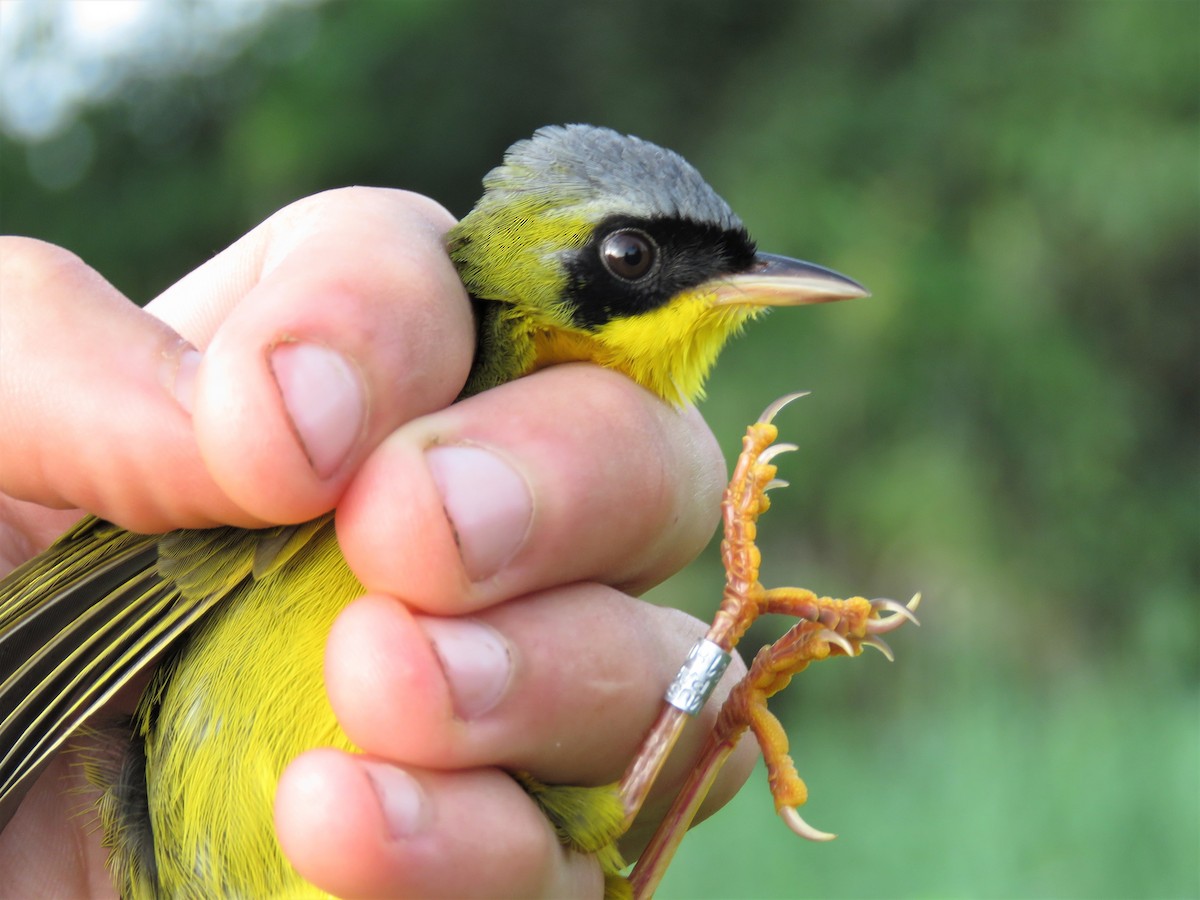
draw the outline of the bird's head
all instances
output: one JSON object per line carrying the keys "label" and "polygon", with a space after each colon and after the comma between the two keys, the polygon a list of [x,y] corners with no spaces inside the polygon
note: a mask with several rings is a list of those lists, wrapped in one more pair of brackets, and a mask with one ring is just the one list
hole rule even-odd
{"label": "bird's head", "polygon": [[853,280],[811,264],[758,252],[741,221],[689,163],[668,149],[603,128],[572,125],[544,128],[508,149],[503,164],[484,177],[485,195],[449,235],[449,250],[465,286],[477,303],[480,330],[478,354],[465,393],[474,393],[550,364],[582,359],[616,369],[673,403],[697,399],[723,344],[747,322],[772,306],[798,305],[864,296],[868,293]]}

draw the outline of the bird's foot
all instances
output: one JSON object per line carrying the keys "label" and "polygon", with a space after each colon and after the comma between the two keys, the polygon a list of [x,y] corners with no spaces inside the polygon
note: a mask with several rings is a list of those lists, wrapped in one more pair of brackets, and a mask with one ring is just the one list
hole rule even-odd
{"label": "bird's foot", "polygon": [[767,495],[772,488],[787,484],[775,478],[777,470],[771,461],[780,453],[795,449],[795,445],[774,443],[779,433],[772,420],[787,404],[805,394],[787,395],[769,406],[743,437],[743,446],[721,504],[724,533],[721,550],[726,577],[721,603],[705,639],[697,644],[671,686],[660,714],[622,778],[619,792],[626,812],[625,827],[632,823],[689,718],[700,710],[721,676],[736,644],[764,609],[762,605],[767,596],[757,578],[761,557],[755,542],[757,518],[771,505]]}
{"label": "bird's foot", "polygon": [[[746,729],[753,731],[763,753],[777,811],[795,834],[822,842],[835,836],[808,825],[796,810],[807,800],[807,790],[788,753],[787,733],[766,702],[812,662],[838,655],[856,656],[868,645],[893,658],[882,636],[915,619],[919,594],[906,605],[891,600],[835,599],[797,588],[764,589],[759,580],[760,552],[756,544],[757,520],[770,506],[768,492],[787,483],[778,478],[774,458],[796,446],[775,442],[779,434],[772,420],[784,406],[804,394],[793,394],[774,402],[748,430],[722,505],[724,533],[721,550],[727,578],[721,604],[708,633],[680,674],[698,684],[684,692],[702,702],[719,678],[721,667],[692,665],[693,657],[714,658],[719,653],[729,654],[753,622],[764,613],[783,614],[800,620],[787,633],[758,653],[747,675],[731,692],[695,766],[630,878],[636,898],[651,896],[720,769]],[[621,784],[628,820],[634,816],[687,717],[680,709],[667,705]]]}
{"label": "bird's foot", "polygon": [[914,613],[921,599],[918,593],[906,606],[890,600],[812,598],[806,590],[778,589],[768,592],[791,601],[804,594],[804,616],[789,631],[772,644],[759,650],[746,677],[735,687],[726,700],[709,740],[716,744],[733,746],[748,727],[756,737],[766,763],[769,783],[778,814],[797,835],[813,841],[829,841],[834,835],[809,826],[796,810],[807,801],[807,789],[788,753],[788,739],[783,727],[766,703],[811,663],[837,656],[857,657],[865,646],[875,648],[891,661],[893,654],[881,635],[909,622],[918,624]]}
{"label": "bird's foot", "polygon": [[[769,597],[800,607],[791,613],[801,619],[779,639],[759,651],[744,678],[731,690],[692,770],[631,876],[635,898],[650,897],[723,764],[747,729],[753,733],[762,751],[777,812],[795,834],[812,841],[830,841],[836,836],[811,826],[797,811],[807,801],[808,789],[790,757],[787,733],[766,702],[811,663],[838,656],[858,657],[864,647],[874,647],[891,660],[892,652],[880,635],[910,622],[918,624],[914,613],[921,599],[918,594],[906,605],[889,600],[819,598],[805,590],[785,588],[765,592]],[[770,612],[783,611],[772,601]]]}

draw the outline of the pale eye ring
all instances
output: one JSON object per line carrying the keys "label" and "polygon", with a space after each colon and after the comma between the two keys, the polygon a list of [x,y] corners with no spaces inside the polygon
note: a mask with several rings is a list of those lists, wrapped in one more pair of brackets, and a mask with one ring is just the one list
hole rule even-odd
{"label": "pale eye ring", "polygon": [[649,236],[641,231],[633,229],[621,229],[605,236],[600,245],[600,256],[607,270],[615,276],[627,281],[636,281],[646,276],[652,269],[658,254],[657,246]]}

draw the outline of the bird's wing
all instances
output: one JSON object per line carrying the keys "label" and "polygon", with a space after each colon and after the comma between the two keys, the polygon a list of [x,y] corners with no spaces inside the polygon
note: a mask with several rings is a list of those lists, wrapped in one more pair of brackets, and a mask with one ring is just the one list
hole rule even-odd
{"label": "bird's wing", "polygon": [[271,573],[302,546],[327,520],[254,531],[232,528],[175,531],[165,535],[136,535],[93,517],[86,517],[48,549],[0,581],[0,830],[8,822],[39,772],[63,743],[101,706],[243,581]]}

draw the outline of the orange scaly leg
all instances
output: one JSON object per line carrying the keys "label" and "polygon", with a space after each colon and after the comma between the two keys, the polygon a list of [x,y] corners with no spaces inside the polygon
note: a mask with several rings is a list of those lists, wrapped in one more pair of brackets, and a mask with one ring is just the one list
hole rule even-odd
{"label": "orange scaly leg", "polygon": [[772,418],[800,393],[776,400],[747,432],[740,455],[722,503],[724,534],[721,549],[727,582],[719,609],[707,636],[697,644],[669,692],[663,710],[620,785],[627,823],[632,822],[689,716],[697,713],[720,677],[734,647],[754,621],[764,613],[786,614],[802,620],[773,644],[760,650],[746,677],[731,692],[695,767],[630,878],[636,898],[651,896],[722,765],[747,727],[755,734],[763,753],[777,810],[794,832],[811,840],[829,840],[835,836],[808,826],[795,809],[807,799],[807,790],[789,757],[786,733],[765,702],[811,662],[837,655],[858,656],[863,646],[874,646],[891,659],[891,652],[881,635],[915,619],[919,595],[906,606],[890,600],[833,599],[795,588],[764,589],[758,579],[761,557],[755,542],[758,517],[770,507],[767,491],[787,484],[777,479],[773,458],[795,445],[774,443],[778,433]]}
{"label": "orange scaly leg", "polygon": [[794,448],[788,444],[769,449],[779,433],[771,420],[785,405],[805,394],[792,394],[774,402],[747,431],[740,456],[722,501],[724,536],[720,549],[727,576],[721,605],[705,638],[698,642],[669,690],[665,704],[618,787],[626,813],[626,828],[635,819],[647,795],[689,718],[698,712],[724,671],[734,647],[757,616],[765,593],[758,582],[759,552],[754,543],[757,517],[770,506],[766,493],[772,487],[776,469],[769,460],[779,453]]}

